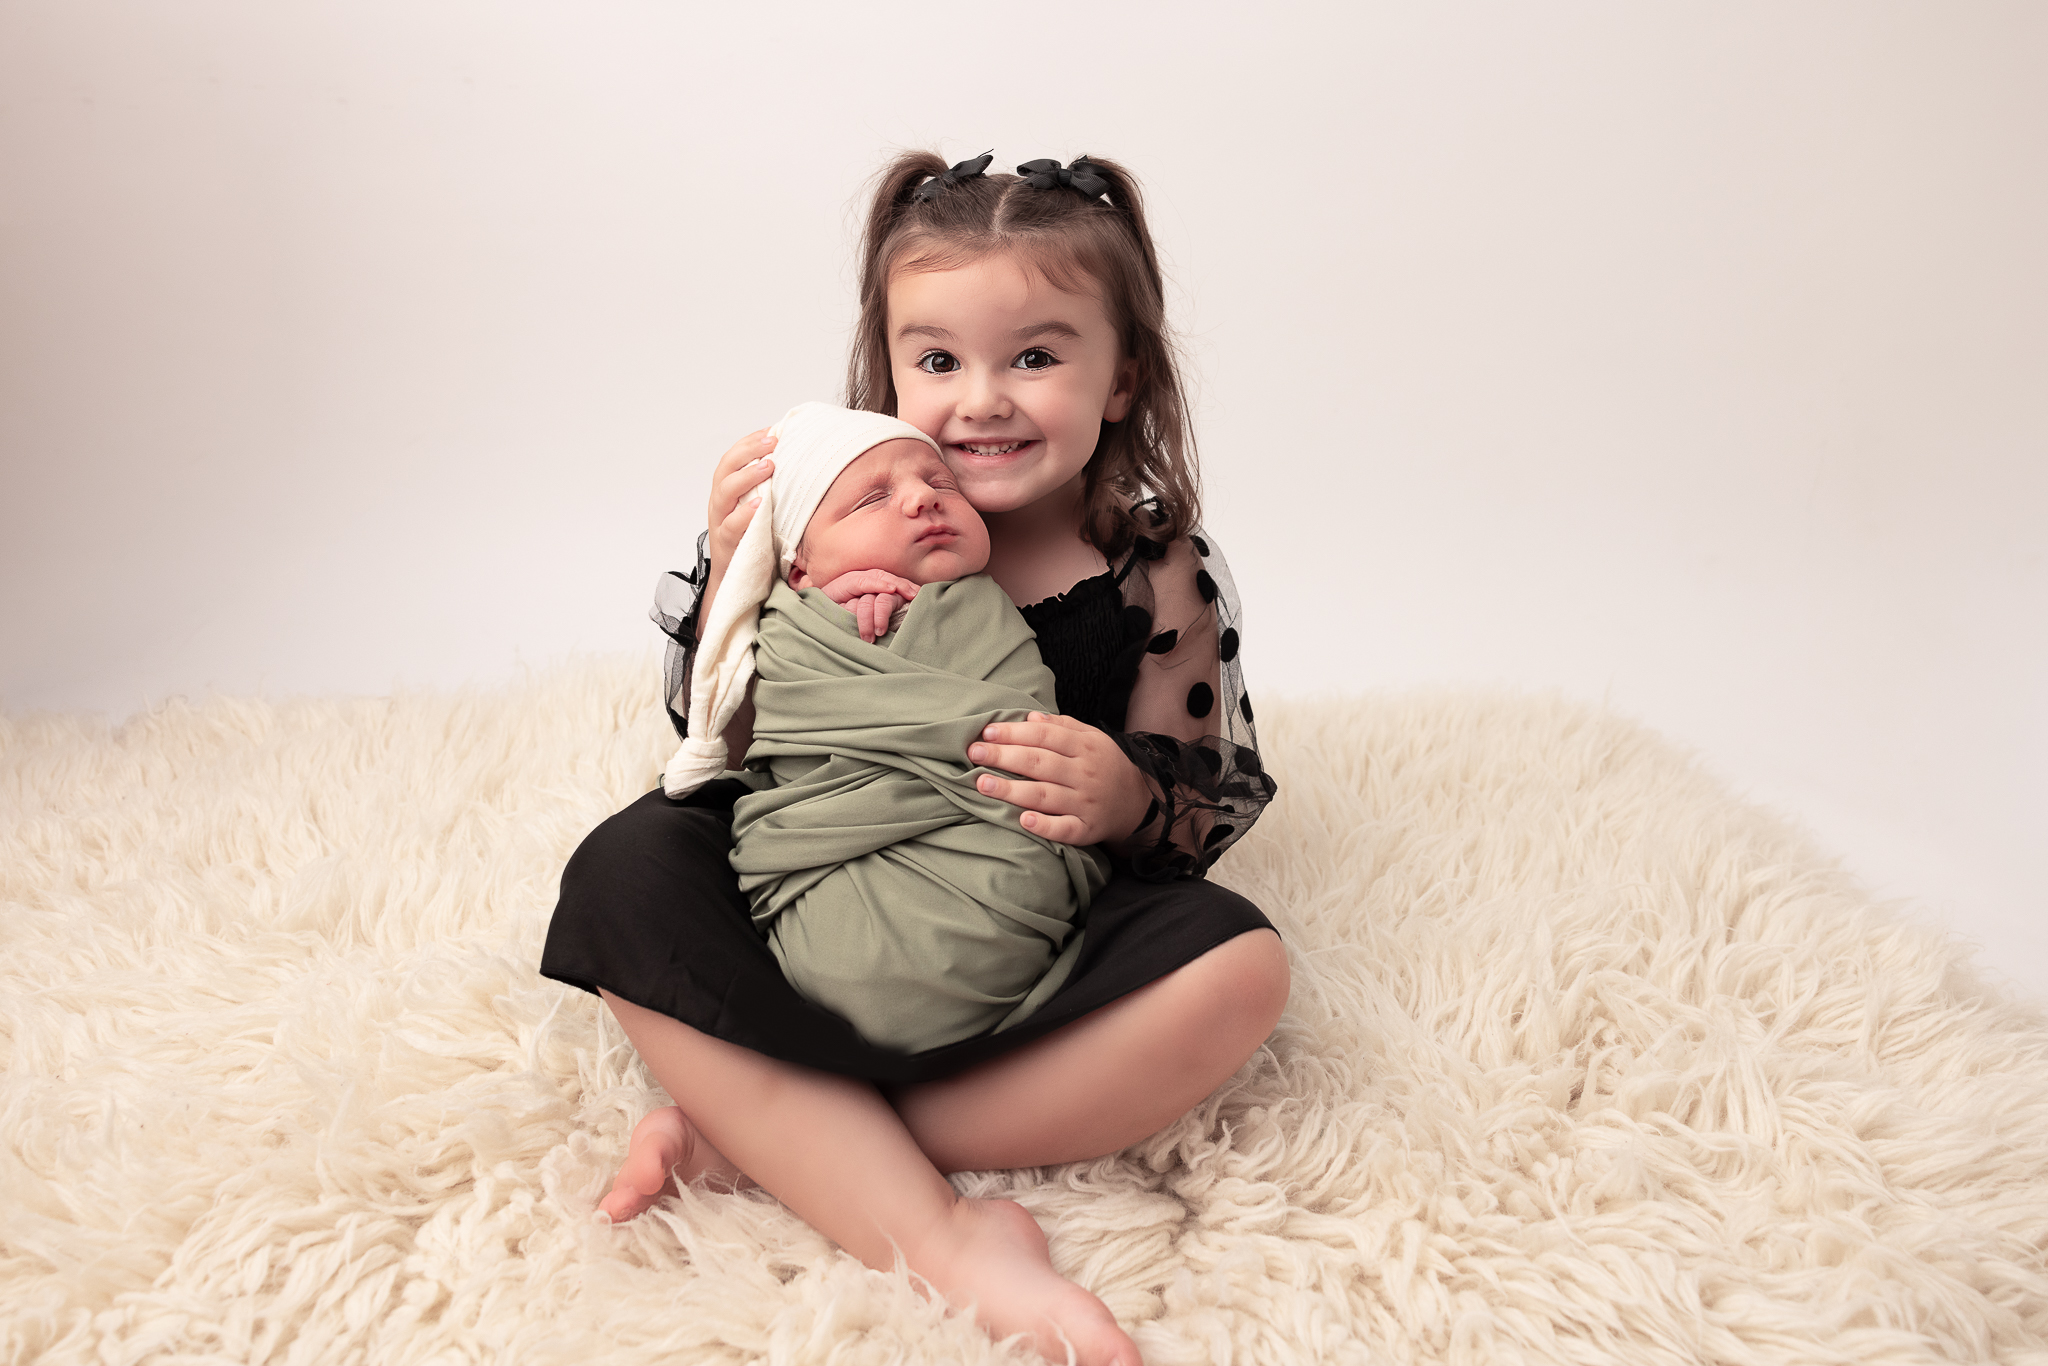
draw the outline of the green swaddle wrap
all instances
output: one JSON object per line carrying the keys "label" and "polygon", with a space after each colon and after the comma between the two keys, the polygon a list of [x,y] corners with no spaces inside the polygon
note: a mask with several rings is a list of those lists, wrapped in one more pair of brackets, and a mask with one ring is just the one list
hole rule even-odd
{"label": "green swaddle wrap", "polygon": [[1055,685],[1020,614],[991,578],[979,575],[922,587],[896,631],[873,644],[861,641],[850,613],[818,590],[775,585],[761,613],[750,768],[766,766],[776,785],[741,798],[734,809],[732,865],[785,975],[801,994],[840,1014],[873,1043],[911,1053],[1023,1020],[1066,980],[1083,935],[1075,921],[1108,877],[1107,861],[1098,851],[1045,840],[1017,826],[1017,807],[979,793],[965,751],[987,724],[1055,710]]}

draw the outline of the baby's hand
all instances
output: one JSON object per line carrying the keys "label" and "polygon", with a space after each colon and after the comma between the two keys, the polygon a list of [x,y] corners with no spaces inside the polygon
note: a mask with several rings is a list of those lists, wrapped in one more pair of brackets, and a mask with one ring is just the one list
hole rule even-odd
{"label": "baby's hand", "polygon": [[882,570],[848,571],[820,588],[832,601],[853,610],[862,640],[871,643],[887,633],[899,606],[915,598],[919,585]]}

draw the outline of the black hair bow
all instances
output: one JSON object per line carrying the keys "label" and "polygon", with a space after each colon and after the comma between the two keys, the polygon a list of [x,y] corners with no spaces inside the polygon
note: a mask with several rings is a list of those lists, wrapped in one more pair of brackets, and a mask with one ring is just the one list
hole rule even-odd
{"label": "black hair bow", "polygon": [[914,198],[921,202],[928,202],[936,198],[942,191],[966,180],[982,176],[993,160],[992,150],[978,157],[955,164],[942,174],[924,183],[916,192]]}
{"label": "black hair bow", "polygon": [[1049,190],[1058,187],[1071,189],[1091,199],[1107,193],[1110,183],[1096,172],[1102,169],[1083,158],[1073,163],[1071,167],[1064,167],[1055,159],[1041,159],[1023,163],[1015,169],[1034,189]]}

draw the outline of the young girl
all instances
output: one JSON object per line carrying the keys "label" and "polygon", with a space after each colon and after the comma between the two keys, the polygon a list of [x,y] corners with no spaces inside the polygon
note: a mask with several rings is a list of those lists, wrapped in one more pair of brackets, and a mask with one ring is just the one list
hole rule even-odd
{"label": "young girl", "polygon": [[[1236,601],[1219,553],[1199,530],[1192,443],[1164,318],[1160,273],[1134,182],[1109,161],[1028,162],[1014,176],[985,174],[990,157],[949,168],[932,154],[905,154],[883,172],[863,238],[860,321],[850,363],[848,405],[896,414],[934,439],[990,531],[989,572],[1033,626],[1063,714],[988,727],[966,759],[1016,777],[983,776],[981,791],[1018,807],[1021,827],[1057,842],[1106,845],[1120,866],[1089,907],[1083,952],[1059,990],[1022,1024],[914,1054],[880,1049],[792,990],[754,927],[728,861],[735,780],[710,783],[677,802],[656,790],[595,829],[568,863],[541,970],[601,995],[674,1104],[644,1120],[604,1209],[628,1219],[658,1198],[668,1179],[753,1180],[870,1267],[905,1262],[951,1304],[970,1305],[992,1334],[1026,1333],[1047,1357],[1135,1364],[1139,1354],[1100,1301],[1052,1271],[1043,1234],[1021,1205],[958,1198],[945,1172],[1064,1163],[1112,1153],[1163,1128],[1225,1081],[1267,1037],[1287,998],[1285,950],[1259,909],[1198,875],[1246,829],[1275,791],[1258,760],[1239,669]],[[715,470],[695,604],[656,604],[673,641],[667,692],[680,731],[697,626],[753,513],[749,495],[773,470],[770,445],[759,432],[730,449]],[[744,708],[724,736],[734,754],[747,750]]]}

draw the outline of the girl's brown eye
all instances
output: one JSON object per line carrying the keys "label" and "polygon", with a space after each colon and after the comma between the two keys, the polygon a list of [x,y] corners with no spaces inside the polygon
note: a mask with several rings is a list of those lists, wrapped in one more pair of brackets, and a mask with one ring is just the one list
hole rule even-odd
{"label": "girl's brown eye", "polygon": [[960,364],[957,359],[942,351],[930,351],[921,356],[915,364],[917,368],[932,374],[949,374],[957,370]]}
{"label": "girl's brown eye", "polygon": [[1043,348],[1033,347],[1020,354],[1014,364],[1016,368],[1031,370],[1048,368],[1058,363],[1056,357]]}

